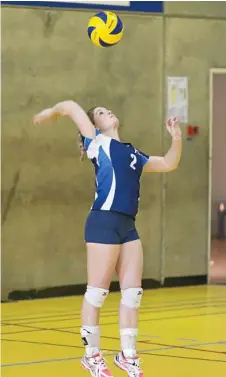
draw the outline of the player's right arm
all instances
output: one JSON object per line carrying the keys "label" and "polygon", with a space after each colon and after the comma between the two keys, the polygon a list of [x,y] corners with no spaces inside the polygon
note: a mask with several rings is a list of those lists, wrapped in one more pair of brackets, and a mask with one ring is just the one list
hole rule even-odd
{"label": "player's right arm", "polygon": [[94,139],[96,135],[95,128],[84,110],[75,102],[71,100],[67,100],[56,104],[53,108],[48,108],[35,115],[33,119],[33,124],[42,124],[47,122],[56,120],[57,117],[62,116],[67,116],[71,118],[77,126],[79,131],[84,138]]}

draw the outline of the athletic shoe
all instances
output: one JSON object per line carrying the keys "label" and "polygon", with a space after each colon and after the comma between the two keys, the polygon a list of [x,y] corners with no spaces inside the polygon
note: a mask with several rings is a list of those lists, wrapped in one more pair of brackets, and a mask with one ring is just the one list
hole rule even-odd
{"label": "athletic shoe", "polygon": [[127,372],[128,376],[131,377],[144,377],[144,375],[141,369],[140,370],[139,362],[140,362],[139,358],[125,358],[122,352],[115,357],[114,361],[115,365],[126,372]]}
{"label": "athletic shoe", "polygon": [[104,358],[100,355],[102,354],[97,354],[92,357],[88,357],[85,355],[82,359],[81,361],[83,368],[90,372],[91,376],[96,377],[113,377],[109,369],[106,364]]}

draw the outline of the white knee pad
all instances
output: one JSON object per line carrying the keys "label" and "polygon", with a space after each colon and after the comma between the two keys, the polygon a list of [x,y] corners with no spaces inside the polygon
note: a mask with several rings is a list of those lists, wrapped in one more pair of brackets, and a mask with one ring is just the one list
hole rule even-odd
{"label": "white knee pad", "polygon": [[93,306],[99,308],[103,306],[104,302],[107,297],[109,293],[109,290],[101,288],[89,286],[87,286],[87,289],[85,295],[86,300]]}
{"label": "white knee pad", "polygon": [[129,288],[125,290],[122,290],[121,292],[122,296],[121,303],[126,306],[133,309],[137,309],[140,307],[143,293],[143,289],[141,288]]}

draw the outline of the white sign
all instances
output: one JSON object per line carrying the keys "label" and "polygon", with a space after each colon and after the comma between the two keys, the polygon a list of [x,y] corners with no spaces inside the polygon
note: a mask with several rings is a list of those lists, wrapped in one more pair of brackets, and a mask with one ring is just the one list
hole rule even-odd
{"label": "white sign", "polygon": [[167,77],[168,86],[167,91],[167,118],[171,117],[171,116],[175,117],[176,116],[179,118],[181,123],[187,123],[188,121],[188,78],[186,77]]}

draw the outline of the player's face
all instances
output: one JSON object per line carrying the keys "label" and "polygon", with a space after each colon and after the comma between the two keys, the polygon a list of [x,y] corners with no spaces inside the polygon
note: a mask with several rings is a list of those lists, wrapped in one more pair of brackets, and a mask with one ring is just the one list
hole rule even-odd
{"label": "player's face", "polygon": [[100,107],[96,107],[94,111],[94,121],[96,128],[100,130],[101,133],[110,129],[117,128],[119,125],[119,121],[115,115],[109,110],[105,108]]}

